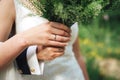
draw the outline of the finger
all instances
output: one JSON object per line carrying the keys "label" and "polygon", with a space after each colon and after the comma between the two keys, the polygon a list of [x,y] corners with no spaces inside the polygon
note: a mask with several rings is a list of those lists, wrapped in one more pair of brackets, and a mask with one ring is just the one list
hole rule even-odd
{"label": "finger", "polygon": [[63,47],[67,46],[69,44],[67,42],[63,42],[53,41],[49,40],[47,44],[48,46],[52,46]]}
{"label": "finger", "polygon": [[66,50],[65,49],[65,47],[61,47],[51,46],[44,46],[43,49],[45,49],[45,47],[48,51],[59,52]]}
{"label": "finger", "polygon": [[57,48],[56,52],[64,52],[65,48]]}
{"label": "finger", "polygon": [[54,50],[54,52],[64,52],[65,48],[63,47],[52,47]]}
{"label": "finger", "polygon": [[59,29],[63,30],[67,32],[71,32],[70,28],[69,28],[66,26],[60,23],[54,22],[49,22],[50,25],[58,29]]}
{"label": "finger", "polygon": [[58,35],[51,34],[49,38],[49,40],[57,41],[62,42],[66,42],[70,41],[70,37],[66,37]]}
{"label": "finger", "polygon": [[60,52],[59,51],[57,55],[56,56],[56,57],[60,57],[60,56],[64,55],[64,51]]}
{"label": "finger", "polygon": [[70,37],[70,33],[67,32],[63,30],[55,28],[52,28],[51,31],[52,34],[60,35],[63,36]]}
{"label": "finger", "polygon": [[56,35],[55,34],[51,34],[50,36],[49,34],[49,40],[56,40]]}
{"label": "finger", "polygon": [[44,60],[46,61],[50,61],[56,58],[52,57],[51,57]]}
{"label": "finger", "polygon": [[64,42],[70,41],[70,37],[66,37],[57,35],[55,37],[55,41]]}
{"label": "finger", "polygon": [[62,56],[64,53],[64,51],[60,52],[55,52],[55,54],[50,57],[55,58]]}
{"label": "finger", "polygon": [[50,58],[43,58],[44,61],[49,61],[55,59],[52,57],[48,57]]}
{"label": "finger", "polygon": [[40,52],[43,48],[43,46],[39,45],[37,45],[36,53],[37,51],[37,53]]}

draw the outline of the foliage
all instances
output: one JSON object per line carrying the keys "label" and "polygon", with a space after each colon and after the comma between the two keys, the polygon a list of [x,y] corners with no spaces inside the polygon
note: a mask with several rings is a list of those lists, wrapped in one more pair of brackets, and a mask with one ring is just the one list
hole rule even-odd
{"label": "foliage", "polygon": [[[112,76],[107,76],[103,75],[99,68],[99,61],[104,60],[102,59],[113,58],[119,60],[120,60],[120,47],[119,43],[120,39],[116,37],[119,37],[119,34],[116,32],[120,31],[119,27],[116,28],[115,30],[110,28],[111,25],[110,24],[114,24],[114,25],[115,28],[117,25],[120,26],[119,22],[113,23],[115,22],[109,22],[109,20],[107,21],[106,22],[104,21],[101,22],[101,19],[99,23],[99,18],[92,21],[94,22],[88,25],[85,25],[81,24],[79,28],[80,44],[81,49],[81,53],[83,54],[86,59],[86,62],[89,75],[91,80],[119,80]],[[105,22],[105,23],[103,25],[103,22]],[[100,16],[100,17],[104,18],[101,16]]]}
{"label": "foliage", "polygon": [[[99,68],[98,64],[96,64],[96,61],[99,60],[106,58],[115,58],[119,60],[120,60],[120,47],[118,43],[119,43],[120,39],[120,23],[119,25],[120,17],[120,10],[119,12],[120,6],[120,0],[30,0],[33,4],[38,10],[38,11],[42,11],[44,15],[43,16],[50,20],[55,21],[61,22],[69,26],[75,22],[77,21],[82,24],[78,25],[80,26],[79,29],[80,42],[81,50],[82,54],[85,56],[87,65],[88,72],[91,80],[115,80],[114,78],[108,77],[103,76],[100,71]],[[100,13],[100,20],[95,19]],[[87,24],[89,25],[86,25]]]}
{"label": "foliage", "polygon": [[[120,59],[120,57],[118,56],[120,52],[119,43],[118,45],[119,41],[119,38],[116,38],[120,35],[118,33],[117,35],[117,30],[113,31],[114,30],[110,29],[109,25],[104,27],[102,24],[102,26],[100,25],[99,24],[97,20],[95,20],[94,23],[87,25],[80,25],[80,32],[79,32],[81,44],[81,48],[83,51],[83,53],[87,53],[84,55],[89,56],[91,56],[96,57],[102,59],[100,58],[109,57]],[[109,24],[108,22],[107,24]],[[109,54],[106,54],[107,53]]]}
{"label": "foliage", "polygon": [[114,11],[118,10],[119,12],[120,6],[120,0],[110,0],[109,2],[109,6],[108,4],[104,9],[105,10],[109,10],[110,11],[114,10]]}
{"label": "foliage", "polygon": [[102,80],[102,79],[99,68],[98,64],[96,63],[94,57],[89,57],[91,58],[87,58],[86,67],[87,65],[87,70],[89,74],[90,80]]}
{"label": "foliage", "polygon": [[[71,26],[74,22],[85,23],[89,23],[93,20],[92,19],[99,15],[104,7],[108,4],[108,0],[34,0],[30,1],[32,2],[34,6],[36,6],[38,10],[42,10],[42,11],[44,15],[44,17],[45,17],[50,20],[60,22],[66,24],[67,26]],[[41,8],[40,4],[41,5],[42,4],[44,8]]]}

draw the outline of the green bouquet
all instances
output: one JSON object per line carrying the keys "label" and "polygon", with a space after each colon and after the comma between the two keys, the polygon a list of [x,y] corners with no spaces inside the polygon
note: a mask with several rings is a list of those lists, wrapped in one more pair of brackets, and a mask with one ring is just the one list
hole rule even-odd
{"label": "green bouquet", "polygon": [[35,14],[41,15],[42,12],[43,16],[44,17],[51,21],[54,21],[62,23],[68,26],[70,26],[74,23],[76,22],[81,23],[88,23],[99,14],[104,6],[108,4],[103,4],[105,0],[26,0],[24,1],[29,1],[30,4],[32,4],[32,8],[35,8],[31,10],[33,10],[37,13]]}

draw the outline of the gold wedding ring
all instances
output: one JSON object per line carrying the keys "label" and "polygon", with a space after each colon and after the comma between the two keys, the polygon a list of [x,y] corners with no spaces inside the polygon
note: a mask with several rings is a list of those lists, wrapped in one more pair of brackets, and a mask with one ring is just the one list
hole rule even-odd
{"label": "gold wedding ring", "polygon": [[54,38],[55,41],[57,36],[57,35],[55,33]]}

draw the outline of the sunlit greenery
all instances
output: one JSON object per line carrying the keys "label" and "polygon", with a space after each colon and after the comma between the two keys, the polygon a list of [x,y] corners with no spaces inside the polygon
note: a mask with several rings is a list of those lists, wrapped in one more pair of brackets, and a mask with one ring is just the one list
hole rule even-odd
{"label": "sunlit greenery", "polygon": [[[69,26],[70,25],[76,21],[80,22],[79,23],[79,33],[80,39],[79,37],[81,52],[85,58],[86,63],[88,72],[89,74],[90,80],[120,80],[120,73],[118,68],[118,74],[113,73],[112,76],[108,74],[111,73],[113,72],[111,72],[107,73],[107,75],[102,72],[101,69],[100,63],[105,61],[103,60],[106,60],[113,59],[119,62],[120,62],[120,9],[120,0],[40,0],[41,2],[40,4],[39,0],[31,0],[29,1],[34,1],[34,4],[37,5],[38,9],[43,11],[44,15],[47,19],[64,23]],[[109,67],[114,65],[110,65],[106,64],[105,68],[106,70],[106,66]],[[112,67],[115,68],[117,67]],[[42,3],[42,7],[41,5]]]}
{"label": "sunlit greenery", "polygon": [[[45,17],[50,20],[53,21],[55,21],[60,22],[65,24],[69,27],[70,26],[77,21],[77,22],[82,23],[90,23],[92,20],[93,19],[97,16],[103,11],[104,7],[106,7],[109,3],[109,1],[107,0],[30,0],[37,9],[43,12],[44,16]],[[42,5],[43,7],[40,6]]]}
{"label": "sunlit greenery", "polygon": [[[120,24],[116,18],[114,19],[112,18],[115,17],[116,17],[115,14],[113,15],[105,13],[106,14],[101,14],[101,16],[94,20],[93,23],[89,24],[90,25],[85,25],[81,24],[79,28],[80,43],[81,49],[82,54],[85,56],[87,67],[89,74],[91,80],[119,80],[120,78],[118,79],[116,79],[116,76],[119,76],[120,76],[119,74],[118,74],[115,76],[112,76],[107,75],[107,76],[103,74],[102,73],[100,70],[99,62],[105,60],[103,59],[108,59],[112,58],[118,60],[119,62],[120,58],[120,44],[119,46],[120,42]],[[118,16],[119,15],[116,16],[120,18],[120,15]],[[113,22],[110,20],[115,20]],[[114,75],[114,73],[112,74]]]}

